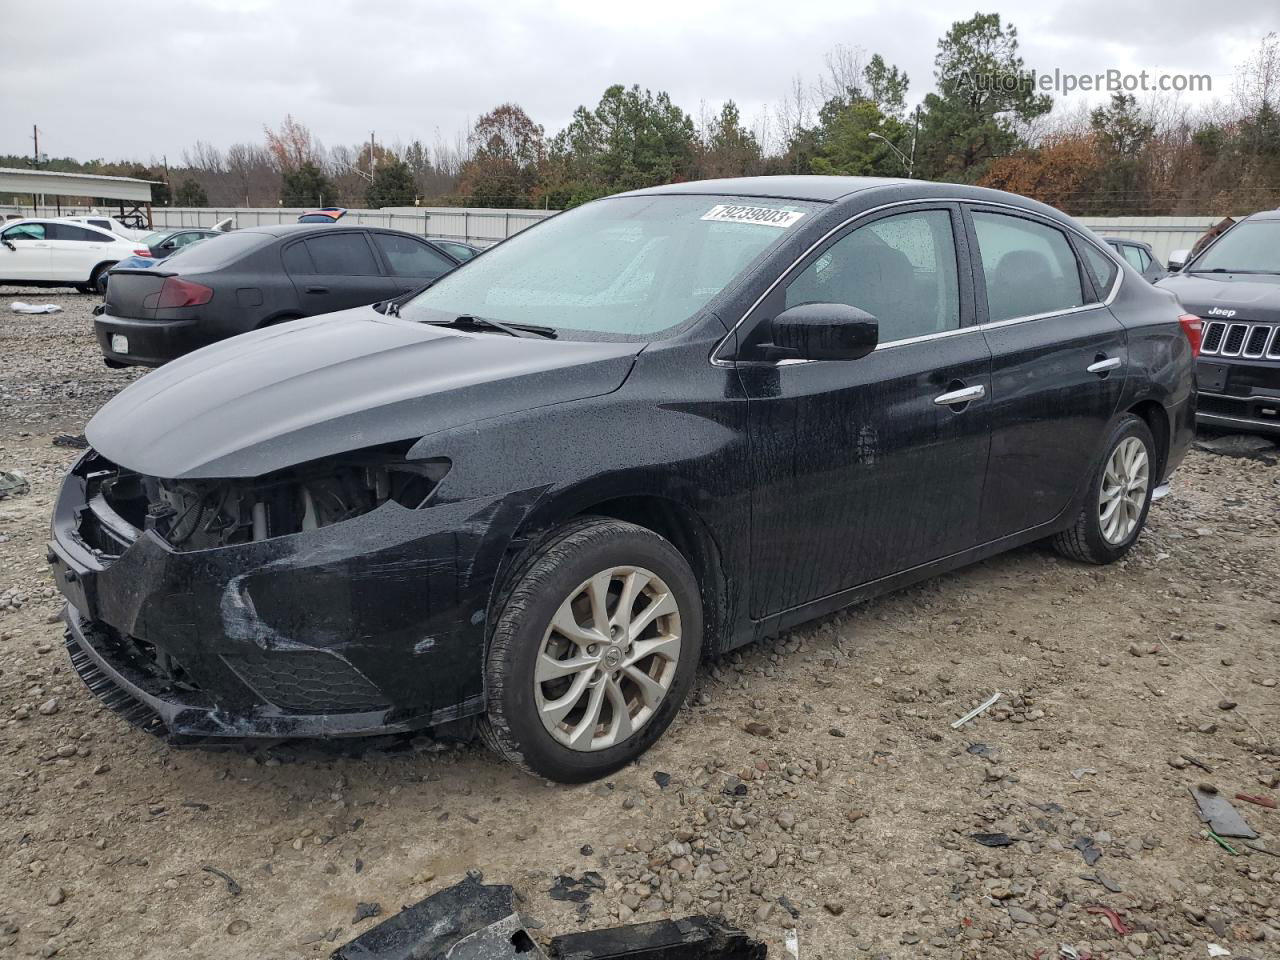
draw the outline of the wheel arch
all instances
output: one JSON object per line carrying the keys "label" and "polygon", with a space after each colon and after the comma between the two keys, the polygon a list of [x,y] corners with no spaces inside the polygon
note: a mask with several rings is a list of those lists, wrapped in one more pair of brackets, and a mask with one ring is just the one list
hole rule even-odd
{"label": "wheel arch", "polygon": [[101,272],[109,269],[117,264],[119,260],[105,260],[96,264],[92,269],[86,283],[93,284],[97,279]]}
{"label": "wheel arch", "polygon": [[513,579],[545,538],[567,523],[595,516],[628,522],[652,531],[670,542],[689,564],[699,585],[703,609],[703,654],[723,648],[722,640],[728,629],[729,584],[725,574],[720,546],[710,526],[694,507],[678,498],[653,492],[609,493],[579,489],[565,492],[530,512],[513,536],[494,583],[490,601],[491,623]]}
{"label": "wheel arch", "polygon": [[1126,412],[1137,416],[1144,421],[1151,432],[1157,447],[1158,469],[1151,472],[1156,478],[1162,478],[1168,460],[1171,438],[1171,427],[1168,414],[1163,405],[1154,399],[1148,398],[1139,401],[1129,406]]}

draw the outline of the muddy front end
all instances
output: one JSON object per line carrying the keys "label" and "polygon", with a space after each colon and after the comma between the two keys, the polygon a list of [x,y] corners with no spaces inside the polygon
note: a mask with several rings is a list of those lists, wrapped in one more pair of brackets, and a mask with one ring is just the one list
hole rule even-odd
{"label": "muddy front end", "polygon": [[432,491],[449,468],[447,461],[404,461],[403,450],[380,447],[250,480],[170,481],[132,473],[91,450],[70,470],[56,503],[48,558],[64,597],[68,653],[82,679],[107,705],[147,729],[178,739],[328,737],[391,733],[444,723],[481,711],[483,638],[491,558],[485,552],[496,504],[474,500],[432,506]]}

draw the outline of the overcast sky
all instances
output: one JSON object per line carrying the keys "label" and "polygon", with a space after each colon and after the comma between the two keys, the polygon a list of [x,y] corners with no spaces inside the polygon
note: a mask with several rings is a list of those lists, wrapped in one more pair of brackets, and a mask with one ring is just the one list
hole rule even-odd
{"label": "overcast sky", "polygon": [[825,53],[839,43],[878,53],[910,73],[912,100],[933,88],[932,65],[937,40],[955,20],[993,9],[1018,28],[1027,68],[1087,73],[1114,69],[1212,74],[1215,98],[1230,99],[1233,69],[1254,52],[1265,31],[1280,27],[1276,0],[1044,0],[1034,3],[935,0],[918,12],[871,0],[806,0],[725,3],[702,0],[543,0],[529,3],[404,0],[172,0],[142,7],[89,0],[0,1],[5,52],[0,61],[0,153],[30,154],[32,124],[39,125],[41,152],[56,156],[180,160],[184,148],[201,138],[223,148],[236,141],[262,141],[262,127],[292,112],[328,146],[364,141],[372,129],[384,143],[450,138],[495,104],[514,100],[554,134],[581,102],[593,106],[606,86],[617,82],[667,90],[693,116],[732,97],[749,124],[782,98],[795,75],[812,78],[822,70]]}

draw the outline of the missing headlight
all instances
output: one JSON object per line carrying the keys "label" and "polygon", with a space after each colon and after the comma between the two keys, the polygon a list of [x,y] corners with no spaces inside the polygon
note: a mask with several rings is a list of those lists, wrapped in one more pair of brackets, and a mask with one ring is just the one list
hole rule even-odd
{"label": "missing headlight", "polygon": [[180,481],[140,478],[149,503],[144,524],[177,548],[198,549],[251,542],[318,529],[365,514],[391,500],[409,509],[424,507],[452,464],[446,459],[406,461],[405,456],[411,442],[361,450],[303,464],[250,480],[202,480]]}

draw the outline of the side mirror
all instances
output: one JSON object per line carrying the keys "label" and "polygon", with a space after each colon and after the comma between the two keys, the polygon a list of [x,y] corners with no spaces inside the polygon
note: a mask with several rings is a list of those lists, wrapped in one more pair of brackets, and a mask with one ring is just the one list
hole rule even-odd
{"label": "side mirror", "polygon": [[1190,258],[1190,249],[1176,249],[1170,253],[1167,265],[1170,272],[1177,272],[1181,270]]}
{"label": "side mirror", "polygon": [[163,243],[161,246],[162,249],[171,250],[175,248],[175,243],[171,240]]}
{"label": "side mirror", "polygon": [[837,360],[856,360],[872,352],[878,344],[878,320],[863,310],[845,304],[829,303],[806,303],[785,310],[774,318],[771,325],[772,346],[768,351],[772,359]]}
{"label": "side mirror", "polygon": [[16,251],[16,247],[13,242],[5,238],[2,242],[5,247],[12,251]]}

